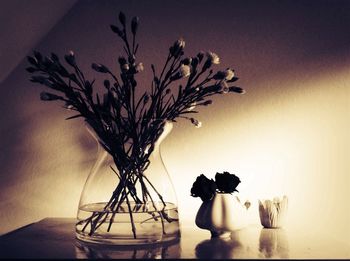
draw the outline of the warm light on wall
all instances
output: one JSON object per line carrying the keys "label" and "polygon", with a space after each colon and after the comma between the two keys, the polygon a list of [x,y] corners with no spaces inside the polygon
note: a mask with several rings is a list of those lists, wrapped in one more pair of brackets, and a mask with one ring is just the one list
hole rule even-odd
{"label": "warm light on wall", "polygon": [[[238,175],[242,181],[238,188],[240,197],[251,199],[255,204],[259,198],[288,195],[290,199],[289,216],[289,225],[294,228],[311,227],[318,230],[332,222],[332,236],[347,241],[350,228],[347,221],[350,217],[349,205],[343,202],[348,196],[348,188],[350,184],[348,175],[349,171],[348,157],[350,148],[348,131],[350,127],[349,111],[350,91],[341,83],[333,84],[331,90],[329,84],[336,76],[350,81],[349,73],[343,72],[303,81],[300,89],[300,82],[284,81],[283,92],[276,93],[265,100],[257,98],[258,94],[248,92],[244,98],[234,98],[237,105],[230,107],[229,99],[217,103],[216,120],[208,114],[201,118],[204,123],[203,128],[199,130],[183,126],[178,128],[164,145],[164,152],[167,156],[168,167],[173,176],[180,204],[180,212],[184,220],[192,222],[201,200],[189,197],[189,192],[195,177],[203,172],[212,179],[217,171],[228,170]],[[231,119],[226,115],[235,115]],[[254,104],[252,98],[256,99]]]}

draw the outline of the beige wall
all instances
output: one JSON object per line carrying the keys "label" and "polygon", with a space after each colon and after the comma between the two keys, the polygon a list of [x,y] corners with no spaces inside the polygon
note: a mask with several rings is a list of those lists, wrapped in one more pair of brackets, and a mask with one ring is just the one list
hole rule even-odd
{"label": "beige wall", "polygon": [[[350,88],[349,2],[299,1],[171,1],[108,1],[80,1],[70,11],[42,40],[35,49],[45,52],[55,51],[61,55],[72,49],[87,72],[94,61],[112,65],[120,51],[120,45],[107,26],[114,21],[119,10],[124,10],[129,15],[139,15],[141,19],[140,36],[140,58],[146,66],[141,81],[147,88],[150,77],[150,63],[160,64],[164,60],[169,44],[182,35],[186,40],[186,54],[193,55],[200,50],[212,50],[219,54],[221,61],[219,68],[234,67],[240,79],[238,83],[246,89],[246,95],[225,95],[214,98],[213,106],[201,109],[198,119],[203,122],[203,128],[197,129],[187,122],[180,121],[163,144],[163,156],[176,188],[182,221],[191,225],[201,201],[190,196],[190,189],[196,176],[203,173],[214,178],[215,172],[226,170],[236,173],[243,181],[239,188],[241,197],[252,199],[287,194],[290,199],[290,226],[294,229],[313,229],[322,231],[344,242],[349,242],[350,226],[349,192],[350,118]],[[75,216],[81,190],[95,156],[95,145],[80,121],[64,121],[69,114],[57,104],[40,102],[38,97],[41,89],[28,81],[28,75],[24,70],[26,63],[24,59],[1,85],[0,115],[2,122],[0,129],[0,143],[2,151],[0,155],[0,234],[48,216]]]}

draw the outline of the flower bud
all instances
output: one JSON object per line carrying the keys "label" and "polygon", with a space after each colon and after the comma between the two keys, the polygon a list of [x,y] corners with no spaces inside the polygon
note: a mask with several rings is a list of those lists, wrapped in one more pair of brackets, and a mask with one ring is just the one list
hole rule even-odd
{"label": "flower bud", "polygon": [[27,56],[27,59],[30,64],[37,66],[38,62],[36,58],[29,56]]}
{"label": "flower bud", "polygon": [[119,15],[119,20],[121,24],[125,27],[126,23],[126,17],[124,13],[122,12],[120,12]]}
{"label": "flower bud", "polygon": [[118,35],[119,37],[123,38],[124,36],[124,34],[122,30],[118,27],[114,25],[110,25],[112,31]]}
{"label": "flower bud", "polygon": [[233,79],[234,75],[234,70],[228,68],[225,72],[225,80],[229,81]]}
{"label": "flower bud", "polygon": [[104,85],[106,89],[109,89],[110,87],[110,81],[106,79],[105,81],[104,79]]}
{"label": "flower bud", "polygon": [[131,30],[134,35],[136,34],[138,28],[139,22],[139,17],[133,17],[131,24]]}
{"label": "flower bud", "polygon": [[231,87],[229,87],[229,92],[235,92],[240,94],[244,94],[246,91],[243,89],[239,87],[233,86]]}
{"label": "flower bud", "polygon": [[205,52],[201,51],[197,54],[197,56],[199,60],[200,63],[204,57],[204,53]]}
{"label": "flower bud", "polygon": [[180,67],[179,73],[180,71],[180,76],[184,78],[189,76],[191,74],[191,70],[190,66],[182,64]]}
{"label": "flower bud", "polygon": [[203,124],[199,121],[193,118],[190,119],[192,124],[194,124],[196,128],[200,128],[202,125]]}
{"label": "flower bud", "polygon": [[99,64],[93,63],[91,67],[93,67],[91,68],[98,72],[104,73],[108,73],[109,71],[107,67],[101,64]]}
{"label": "flower bud", "polygon": [[190,65],[192,61],[192,58],[186,58],[182,60],[182,64],[186,65]]}
{"label": "flower bud", "polygon": [[118,61],[121,66],[127,63],[127,60],[122,56],[121,55],[118,59]]}
{"label": "flower bud", "polygon": [[67,55],[65,55],[65,59],[68,64],[72,66],[75,66],[76,65],[74,53],[73,51],[69,51],[69,54]]}
{"label": "flower bud", "polygon": [[218,64],[220,63],[220,59],[218,55],[217,54],[210,51],[207,53],[207,56],[211,61],[212,64]]}
{"label": "flower bud", "polygon": [[129,64],[127,63],[126,63],[122,65],[121,68],[123,72],[125,72],[129,70],[130,68]]}
{"label": "flower bud", "polygon": [[213,103],[212,100],[208,100],[204,102],[203,101],[202,105],[207,106]]}
{"label": "flower bud", "polygon": [[226,72],[224,71],[218,71],[213,77],[214,80],[221,80],[225,79],[226,75]]}
{"label": "flower bud", "polygon": [[135,71],[138,72],[140,72],[144,70],[144,68],[143,63],[138,63],[135,67]]}
{"label": "flower bud", "polygon": [[171,55],[177,57],[181,54],[185,46],[185,41],[181,38],[178,40],[177,40],[169,50]]}
{"label": "flower bud", "polygon": [[195,58],[191,59],[191,66],[194,68],[196,68],[199,62],[199,59],[197,57],[193,57]]}

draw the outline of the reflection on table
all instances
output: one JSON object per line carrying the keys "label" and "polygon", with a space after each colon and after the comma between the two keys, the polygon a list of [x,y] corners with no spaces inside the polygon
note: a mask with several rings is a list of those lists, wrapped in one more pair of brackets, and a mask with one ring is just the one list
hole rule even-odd
{"label": "reflection on table", "polygon": [[103,245],[91,244],[76,240],[75,245],[75,250],[76,258],[81,259],[95,259],[99,258],[104,259],[155,259],[176,258],[180,258],[181,255],[180,242],[179,240],[172,242],[153,244],[148,245],[144,246],[113,246]]}
{"label": "reflection on table", "polygon": [[229,238],[224,239],[216,238],[211,240],[209,231],[200,229],[194,225],[182,226],[181,231],[181,237],[180,242],[173,242],[143,246],[114,246],[110,247],[79,242],[75,237],[75,218],[48,218],[14,231],[0,237],[0,258],[62,259],[85,258],[101,258],[128,259],[136,258],[147,259],[170,258],[195,258],[208,259],[219,258],[232,259],[236,258],[240,259],[277,258],[285,259],[289,258],[296,259],[319,259],[350,258],[350,241],[343,242],[332,236],[331,228],[316,232],[312,228],[304,229],[299,227],[280,229],[266,229],[259,225],[254,225],[232,232]]}
{"label": "reflection on table", "polygon": [[263,256],[265,258],[280,258],[284,259],[289,257],[289,246],[285,230],[281,229],[270,229],[262,228],[260,233],[259,242],[259,251]]}
{"label": "reflection on table", "polygon": [[[246,228],[232,232],[230,238],[214,238],[203,241],[196,245],[195,251],[196,257],[202,259],[223,259],[246,258],[289,258],[289,253],[288,242],[286,232],[282,229],[270,229],[262,228],[259,230]],[[256,235],[256,231],[260,231],[260,235]],[[258,241],[254,240],[258,238]]]}

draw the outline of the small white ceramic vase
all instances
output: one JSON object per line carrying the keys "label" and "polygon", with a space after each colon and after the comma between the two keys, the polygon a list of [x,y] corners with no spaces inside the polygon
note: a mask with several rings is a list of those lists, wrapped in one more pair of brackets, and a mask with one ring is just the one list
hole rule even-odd
{"label": "small white ceramic vase", "polygon": [[272,200],[262,200],[264,201],[259,200],[259,212],[261,224],[263,226],[266,228],[280,228],[284,226],[285,225],[288,206],[288,200],[287,196],[283,196],[282,200],[277,197],[276,197]]}
{"label": "small white ceramic vase", "polygon": [[239,198],[231,194],[227,193],[216,193],[213,199],[203,202],[198,211],[196,217],[195,222],[198,227],[204,229],[210,230],[212,237],[229,237],[232,231],[240,229],[247,225],[247,219],[248,211],[250,204],[245,203],[245,205],[241,204]]}

